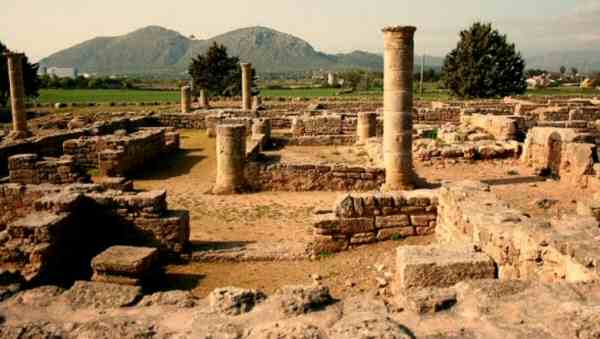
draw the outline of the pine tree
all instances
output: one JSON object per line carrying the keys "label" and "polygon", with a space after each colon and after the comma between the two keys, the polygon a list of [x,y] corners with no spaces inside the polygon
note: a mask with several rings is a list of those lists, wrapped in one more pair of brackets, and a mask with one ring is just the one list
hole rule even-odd
{"label": "pine tree", "polygon": [[460,33],[460,40],[455,49],[446,56],[442,72],[442,78],[447,88],[456,96],[467,98],[492,98],[524,93],[527,87],[524,70],[525,62],[513,43],[508,43],[505,35],[501,35],[498,31],[492,28],[491,24],[478,22]]}

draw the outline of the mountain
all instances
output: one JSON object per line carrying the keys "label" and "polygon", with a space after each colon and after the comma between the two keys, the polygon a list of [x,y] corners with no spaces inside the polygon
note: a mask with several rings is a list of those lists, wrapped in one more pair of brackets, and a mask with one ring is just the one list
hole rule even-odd
{"label": "mountain", "polygon": [[[344,54],[328,54],[317,51],[307,42],[294,36],[263,27],[255,27],[239,29],[205,40],[190,39],[177,32],[157,26],[149,26],[122,36],[95,38],[51,55],[41,60],[40,64],[49,67],[76,67],[81,72],[105,75],[118,74],[169,74],[180,75],[185,73],[193,57],[206,51],[213,42],[225,45],[230,55],[240,56],[241,61],[252,63],[259,73],[268,73],[318,70],[335,71],[355,68],[380,71],[384,68],[382,55],[360,51]],[[431,66],[439,67],[441,63],[440,58],[431,59]]]}
{"label": "mountain", "polygon": [[576,68],[581,72],[587,73],[594,71],[600,71],[600,49],[589,49],[587,50],[577,50],[557,51],[549,52],[543,55],[526,58],[527,68],[531,68],[542,69],[550,71],[559,71],[560,67],[564,65],[569,72],[572,67]]}

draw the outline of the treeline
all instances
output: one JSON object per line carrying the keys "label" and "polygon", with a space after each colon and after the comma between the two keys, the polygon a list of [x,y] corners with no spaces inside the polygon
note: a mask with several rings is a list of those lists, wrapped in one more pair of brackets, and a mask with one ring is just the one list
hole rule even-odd
{"label": "treeline", "polygon": [[80,76],[76,78],[59,78],[55,76],[50,76],[46,75],[40,77],[40,87],[47,89],[137,89],[135,81],[128,79],[118,79],[106,77],[91,78],[87,78]]}

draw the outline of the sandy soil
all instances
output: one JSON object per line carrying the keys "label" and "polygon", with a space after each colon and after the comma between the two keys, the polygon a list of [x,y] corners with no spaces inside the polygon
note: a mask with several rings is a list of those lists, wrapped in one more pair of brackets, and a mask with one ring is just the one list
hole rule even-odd
{"label": "sandy soil", "polygon": [[[332,206],[339,192],[312,192],[292,193],[270,192],[230,196],[216,196],[205,194],[214,182],[216,170],[215,141],[200,131],[182,131],[182,151],[174,158],[157,163],[155,167],[139,174],[134,186],[140,189],[167,189],[170,208],[186,208],[191,214],[191,240],[196,251],[239,246],[248,243],[267,248],[279,244],[302,245],[310,238],[311,211]],[[167,284],[172,288],[190,289],[202,297],[216,287],[231,285],[250,288],[259,288],[269,292],[283,285],[309,282],[317,275],[329,286],[336,297],[344,297],[368,290],[376,290],[377,278],[392,268],[394,248],[404,244],[424,244],[432,242],[433,238],[420,238],[369,245],[340,254],[320,258],[316,260],[227,262],[200,262],[169,266]],[[415,163],[416,172],[429,183],[469,179],[484,180],[492,185],[492,190],[515,207],[534,216],[547,217],[574,213],[574,201],[592,195],[591,190],[582,190],[560,182],[544,180],[531,175],[531,171],[515,160],[468,163]],[[364,164],[366,155],[351,147],[291,147],[279,151],[282,160],[293,162],[341,162],[358,165]],[[538,208],[535,203],[541,199],[557,200],[551,208]]]}

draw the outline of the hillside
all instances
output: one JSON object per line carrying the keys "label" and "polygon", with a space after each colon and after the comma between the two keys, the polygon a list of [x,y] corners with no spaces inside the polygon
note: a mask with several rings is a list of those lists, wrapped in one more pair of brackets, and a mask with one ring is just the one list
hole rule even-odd
{"label": "hillside", "polygon": [[[239,56],[242,61],[253,63],[258,71],[272,73],[277,72],[323,70],[340,70],[357,68],[371,70],[383,70],[383,61],[381,55],[360,51],[344,54],[328,54],[317,51],[307,42],[291,35],[263,27],[254,27],[235,30],[206,40],[192,40],[177,32],[156,26],[150,26],[125,35],[116,37],[102,37],[93,39],[56,53],[40,61],[44,66],[76,67],[82,72],[104,74],[171,74],[176,75],[185,73],[192,58],[200,53],[204,53],[213,42],[225,45],[231,55]],[[440,66],[440,58],[432,59],[432,66]]]}

